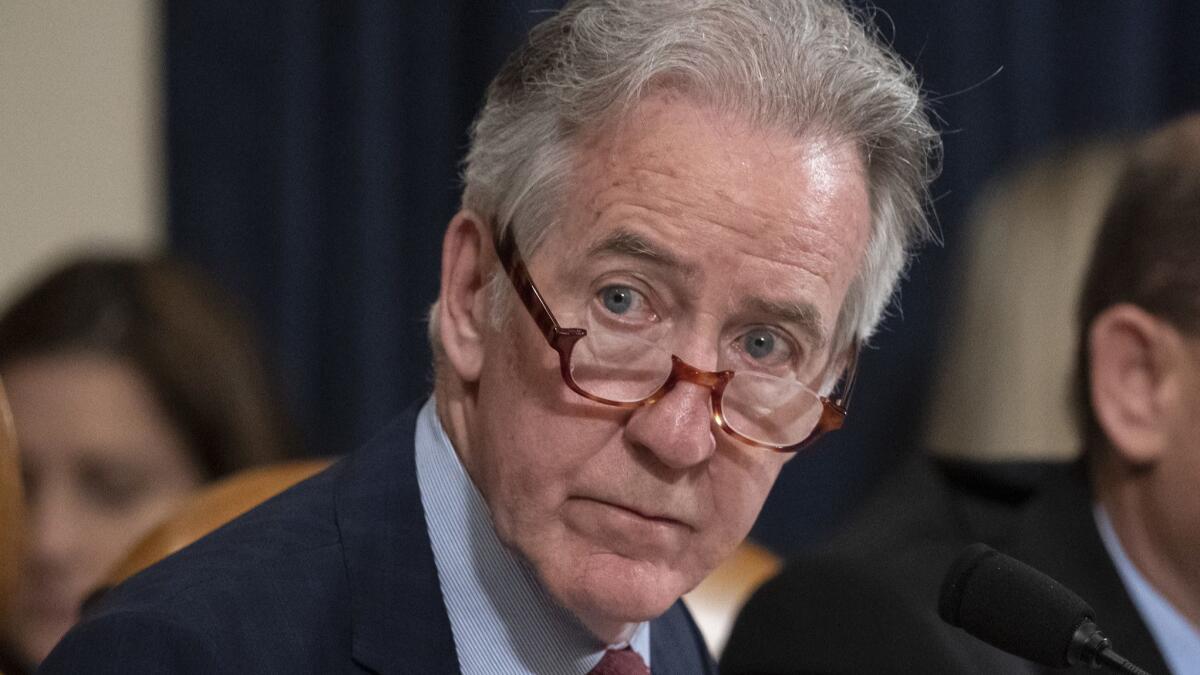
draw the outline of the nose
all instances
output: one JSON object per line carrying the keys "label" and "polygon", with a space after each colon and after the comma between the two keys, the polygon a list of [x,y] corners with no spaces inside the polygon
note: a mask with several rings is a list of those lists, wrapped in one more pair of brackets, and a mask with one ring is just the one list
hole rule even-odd
{"label": "nose", "polygon": [[686,469],[702,464],[712,456],[716,448],[711,405],[711,387],[686,381],[679,381],[664,397],[652,404],[636,409],[630,417],[625,429],[626,438],[635,445],[645,448],[661,463],[674,469]]}

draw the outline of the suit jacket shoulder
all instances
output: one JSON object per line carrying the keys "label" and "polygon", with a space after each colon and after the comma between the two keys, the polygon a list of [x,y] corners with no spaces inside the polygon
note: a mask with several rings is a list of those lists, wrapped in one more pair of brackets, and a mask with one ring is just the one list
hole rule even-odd
{"label": "suit jacket shoulder", "polygon": [[55,673],[58,663],[90,663],[89,667],[106,673],[105,664],[113,663],[113,672],[126,671],[130,663],[171,663],[170,671],[191,672],[271,671],[273,664],[309,660],[331,666],[325,656],[349,645],[349,626],[341,618],[347,614],[346,583],[338,533],[333,520],[331,485],[341,470],[335,468],[247,513],[216,532],[107,593],[51,655],[42,669]]}
{"label": "suit jacket shoulder", "polygon": [[270,500],[107,593],[43,663],[43,672],[315,672],[350,672],[363,668],[380,672],[453,672],[457,665],[416,487],[412,445],[415,411],[410,411],[365,447],[329,469]]}
{"label": "suit jacket shoulder", "polygon": [[[43,665],[43,673],[215,672],[298,673],[376,672],[381,673],[452,673],[460,670],[439,583],[416,479],[413,443],[416,412],[414,408],[356,453],[240,517],[215,532],[108,592],[65,637]],[[656,675],[691,675],[716,672],[696,625],[680,601],[651,625],[651,659]]]}

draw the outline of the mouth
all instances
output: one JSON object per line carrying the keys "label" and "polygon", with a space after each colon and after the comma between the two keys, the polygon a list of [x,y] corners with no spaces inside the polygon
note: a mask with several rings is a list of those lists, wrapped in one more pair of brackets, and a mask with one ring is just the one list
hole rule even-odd
{"label": "mouth", "polygon": [[575,497],[582,502],[588,502],[599,507],[613,510],[622,516],[644,522],[648,524],[675,528],[694,529],[690,524],[682,519],[644,509],[631,505],[615,501],[592,497]]}
{"label": "mouth", "polygon": [[609,504],[614,508],[620,509],[653,523],[684,527],[688,527],[683,521],[676,518],[665,516],[649,514],[637,509],[617,504]]}
{"label": "mouth", "polygon": [[698,532],[694,526],[681,518],[624,501],[593,497],[577,496],[568,499],[561,513],[565,525],[588,542],[593,549],[615,553],[625,558],[636,560],[674,560],[685,550]]}

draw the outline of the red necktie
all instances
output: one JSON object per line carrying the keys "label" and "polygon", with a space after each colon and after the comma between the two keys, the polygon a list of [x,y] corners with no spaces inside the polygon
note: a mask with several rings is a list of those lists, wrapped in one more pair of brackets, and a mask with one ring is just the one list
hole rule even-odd
{"label": "red necktie", "polygon": [[641,656],[629,647],[619,650],[607,650],[599,663],[587,675],[651,675],[651,671],[646,665]]}

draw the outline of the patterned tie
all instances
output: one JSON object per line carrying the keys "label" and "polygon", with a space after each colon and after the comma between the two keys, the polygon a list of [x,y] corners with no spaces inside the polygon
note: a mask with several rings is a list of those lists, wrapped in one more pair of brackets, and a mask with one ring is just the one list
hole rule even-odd
{"label": "patterned tie", "polygon": [[651,671],[646,665],[641,656],[627,646],[626,648],[619,650],[607,650],[599,663],[587,675],[651,675]]}

